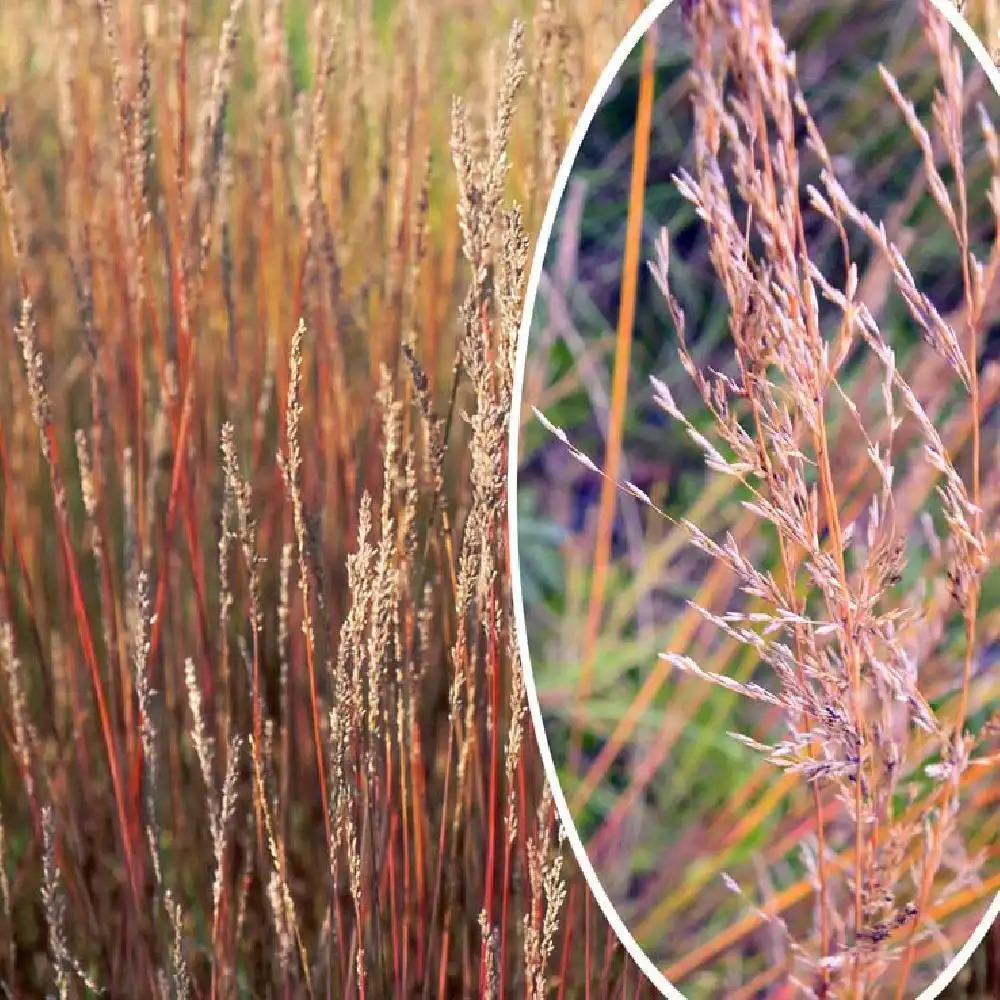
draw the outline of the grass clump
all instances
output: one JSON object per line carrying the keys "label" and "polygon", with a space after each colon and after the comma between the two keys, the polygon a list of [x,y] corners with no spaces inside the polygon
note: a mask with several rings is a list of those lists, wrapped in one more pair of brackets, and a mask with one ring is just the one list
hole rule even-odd
{"label": "grass clump", "polygon": [[6,995],[173,997],[637,996],[647,992],[561,855],[561,835],[536,755],[513,634],[505,519],[505,452],[515,344],[533,225],[580,98],[625,23],[601,4],[501,3],[488,25],[469,4],[188,3],[26,3],[0,12],[5,106],[0,124],[1,296],[10,334],[0,339],[0,815],[0,986]]}

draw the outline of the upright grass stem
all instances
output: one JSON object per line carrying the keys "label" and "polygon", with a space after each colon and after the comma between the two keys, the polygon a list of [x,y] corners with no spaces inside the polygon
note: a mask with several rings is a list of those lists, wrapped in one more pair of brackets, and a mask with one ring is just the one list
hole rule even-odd
{"label": "upright grass stem", "polygon": [[656,35],[651,31],[643,40],[643,54],[633,144],[632,167],[616,340],[613,382],[604,457],[604,465],[609,478],[602,482],[600,502],[594,547],[594,568],[589,598],[583,645],[583,659],[576,697],[578,709],[570,741],[570,766],[575,773],[580,771],[582,715],[591,693],[596,643],[601,626],[610,560],[611,538],[617,504],[616,483],[619,468],[628,394],[628,382],[640,263],[642,230],[655,85]]}

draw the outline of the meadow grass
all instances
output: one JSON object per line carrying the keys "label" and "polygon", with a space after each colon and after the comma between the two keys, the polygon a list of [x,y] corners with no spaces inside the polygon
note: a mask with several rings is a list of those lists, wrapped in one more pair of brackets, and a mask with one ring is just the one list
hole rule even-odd
{"label": "meadow grass", "polygon": [[637,10],[599,1],[478,4],[296,1],[25,3],[0,10],[1,294],[7,331],[0,342],[0,983],[5,996],[218,997],[636,997],[652,993],[623,954],[568,860],[532,738],[513,629],[505,512],[506,440],[514,346],[533,232],[581,101]]}

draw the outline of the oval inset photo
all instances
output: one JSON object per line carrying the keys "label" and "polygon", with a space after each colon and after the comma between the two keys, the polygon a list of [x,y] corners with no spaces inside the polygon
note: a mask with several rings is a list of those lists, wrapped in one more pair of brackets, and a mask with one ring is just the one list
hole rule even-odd
{"label": "oval inset photo", "polygon": [[569,838],[603,908],[638,962],[665,994],[691,998],[936,997],[982,941],[1000,906],[1000,535],[1000,198],[1000,78],[984,46],[953,6],[911,0],[690,0],[655,4],[625,42],[588,105],[556,184],[533,267],[520,346],[510,496],[521,649],[535,722]]}

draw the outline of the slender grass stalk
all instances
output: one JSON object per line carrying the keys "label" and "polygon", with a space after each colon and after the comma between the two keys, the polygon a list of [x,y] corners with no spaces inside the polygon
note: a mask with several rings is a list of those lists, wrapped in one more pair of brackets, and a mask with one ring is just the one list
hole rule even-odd
{"label": "slender grass stalk", "polygon": [[[647,34],[643,41],[643,56],[636,116],[621,291],[617,328],[613,382],[604,463],[608,476],[602,483],[594,553],[594,572],[588,606],[582,664],[576,703],[585,707],[589,697],[594,666],[595,647],[601,624],[610,557],[611,537],[617,503],[617,494],[614,487],[618,474],[628,393],[628,380],[640,262],[642,229],[655,82],[656,34]],[[578,772],[580,768],[581,718],[575,721],[570,750],[571,767]]]}

